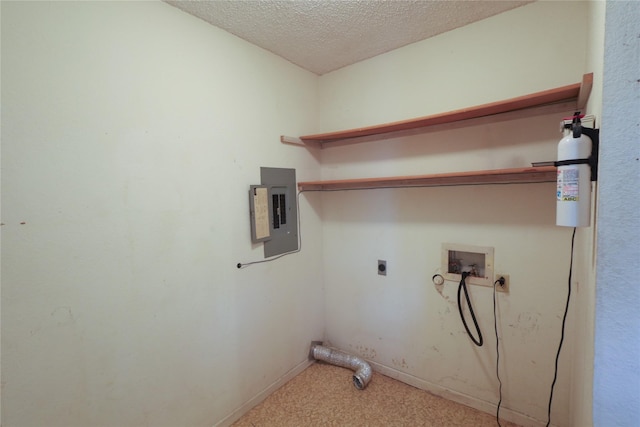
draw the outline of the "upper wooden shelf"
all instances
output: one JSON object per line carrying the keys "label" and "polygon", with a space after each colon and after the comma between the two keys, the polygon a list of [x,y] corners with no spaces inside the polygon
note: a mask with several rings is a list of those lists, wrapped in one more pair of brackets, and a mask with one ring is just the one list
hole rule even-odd
{"label": "upper wooden shelf", "polygon": [[379,125],[326,133],[302,136],[299,138],[304,142],[315,142],[324,144],[347,139],[369,136],[416,129],[494,115],[564,102],[575,102],[575,109],[579,110],[584,108],[589,97],[593,83],[593,73],[583,75],[582,82],[505,100],[433,115]]}
{"label": "upper wooden shelf", "polygon": [[331,180],[304,182],[298,182],[298,188],[302,191],[326,191],[383,188],[423,187],[438,186],[477,185],[502,184],[516,184],[550,182],[556,182],[557,174],[555,166],[517,168],[436,174],[412,176],[405,176],[336,180]]}

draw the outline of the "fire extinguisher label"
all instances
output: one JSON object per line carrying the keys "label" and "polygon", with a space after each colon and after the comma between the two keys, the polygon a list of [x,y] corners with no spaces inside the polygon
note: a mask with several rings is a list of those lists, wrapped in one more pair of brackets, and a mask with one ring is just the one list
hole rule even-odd
{"label": "fire extinguisher label", "polygon": [[557,201],[579,201],[579,172],[578,168],[572,168],[570,169],[557,170]]}

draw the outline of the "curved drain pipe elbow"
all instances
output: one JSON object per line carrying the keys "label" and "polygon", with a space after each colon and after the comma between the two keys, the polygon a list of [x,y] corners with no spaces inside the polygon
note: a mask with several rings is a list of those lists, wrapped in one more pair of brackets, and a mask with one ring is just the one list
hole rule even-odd
{"label": "curved drain pipe elbow", "polygon": [[371,379],[372,375],[372,370],[370,366],[365,360],[355,356],[314,343],[313,342],[310,351],[310,355],[313,359],[323,361],[331,364],[350,369],[354,371],[353,378],[354,385],[357,389],[362,390],[367,386]]}

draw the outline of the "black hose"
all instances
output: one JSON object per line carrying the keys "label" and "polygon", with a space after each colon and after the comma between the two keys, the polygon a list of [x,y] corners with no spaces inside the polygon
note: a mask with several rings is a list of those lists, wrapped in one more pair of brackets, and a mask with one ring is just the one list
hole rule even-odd
{"label": "black hose", "polygon": [[[466,277],[469,276],[469,273],[463,271],[462,276],[458,289],[458,296],[457,300],[458,304],[459,312],[462,322],[469,336],[475,345],[479,346],[479,347],[483,345],[483,338],[475,315],[472,307],[467,288],[466,283]],[[463,313],[462,308],[461,293],[463,289],[464,291],[465,297],[469,311],[478,335],[478,339],[475,338],[471,332],[468,326]]]}
{"label": "black hose", "polygon": [[554,387],[556,383],[558,372],[558,367],[559,359],[565,335],[565,328],[571,296],[571,287],[574,251],[574,247],[576,231],[576,227],[574,227],[571,242],[571,250],[569,271],[567,289],[567,296],[563,318],[562,323],[560,342],[556,353],[554,375],[551,387],[548,406],[548,420],[545,427],[549,427],[551,419],[551,413],[553,397]]}

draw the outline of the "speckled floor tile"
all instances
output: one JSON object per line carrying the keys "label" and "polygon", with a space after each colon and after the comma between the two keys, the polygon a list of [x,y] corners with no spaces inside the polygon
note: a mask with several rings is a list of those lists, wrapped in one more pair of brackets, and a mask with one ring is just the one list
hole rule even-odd
{"label": "speckled floor tile", "polygon": [[[374,372],[371,382],[365,390],[357,390],[352,383],[352,374],[350,370],[322,363],[315,363],[283,386],[233,424],[234,427],[290,427],[323,426],[414,426],[437,427],[453,426],[476,427],[492,427],[498,425],[494,416],[442,398]],[[502,427],[519,427],[515,424],[501,420]]]}

